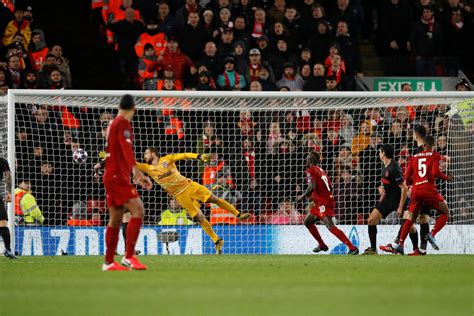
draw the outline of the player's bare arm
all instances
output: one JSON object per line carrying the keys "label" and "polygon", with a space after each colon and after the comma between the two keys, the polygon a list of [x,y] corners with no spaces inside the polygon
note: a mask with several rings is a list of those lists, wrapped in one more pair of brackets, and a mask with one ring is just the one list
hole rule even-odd
{"label": "player's bare arm", "polygon": [[403,182],[399,184],[400,190],[401,188],[401,193],[399,205],[397,211],[397,213],[400,217],[403,213],[404,209],[406,200],[408,193],[408,188],[405,182]]}

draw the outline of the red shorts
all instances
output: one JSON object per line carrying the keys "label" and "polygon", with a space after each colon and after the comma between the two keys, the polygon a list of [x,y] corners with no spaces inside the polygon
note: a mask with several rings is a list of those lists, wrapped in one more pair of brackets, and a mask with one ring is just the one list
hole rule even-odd
{"label": "red shorts", "polygon": [[321,204],[315,204],[315,205],[312,209],[311,207],[310,213],[320,219],[327,216],[331,217],[335,217],[334,208],[331,206],[329,206]]}
{"label": "red shorts", "polygon": [[436,190],[416,190],[418,191],[413,191],[410,199],[409,210],[412,214],[416,211],[420,211],[424,206],[428,206],[430,209],[434,209],[439,210],[439,203],[444,201],[443,196]]}
{"label": "red shorts", "polygon": [[133,198],[138,198],[140,197],[134,185],[126,182],[104,182],[104,186],[106,191],[106,197],[107,205],[116,207],[121,206],[129,200]]}

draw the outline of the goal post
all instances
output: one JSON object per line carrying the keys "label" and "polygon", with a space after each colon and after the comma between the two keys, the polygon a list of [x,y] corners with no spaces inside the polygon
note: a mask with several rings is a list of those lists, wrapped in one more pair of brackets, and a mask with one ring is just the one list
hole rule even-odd
{"label": "goal post", "polygon": [[[93,170],[105,145],[105,129],[115,114],[120,97],[128,92],[135,97],[137,111],[132,123],[135,136],[134,147],[137,160],[142,161],[145,148],[154,147],[160,156],[185,152],[216,153],[219,158],[206,165],[193,161],[181,161],[176,164],[183,175],[206,186],[217,196],[227,199],[241,210],[253,214],[251,221],[239,222],[215,204],[203,203],[200,208],[226,242],[225,254],[311,253],[315,243],[302,222],[309,206],[309,202],[297,203],[293,199],[305,190],[305,156],[311,150],[321,152],[323,167],[331,178],[336,204],[336,222],[346,234],[362,248],[368,247],[366,218],[377,202],[381,168],[376,146],[382,142],[394,145],[397,160],[403,169],[414,148],[412,130],[415,125],[424,125],[436,139],[438,148],[449,160],[442,166],[456,175],[452,184],[439,183],[439,187],[451,210],[450,225],[439,236],[443,253],[474,253],[474,242],[462,237],[474,233],[474,175],[474,92],[277,92],[143,91],[41,90],[12,90],[8,92],[8,107],[2,105],[0,116],[5,123],[0,130],[1,152],[2,157],[7,157],[12,170],[14,190],[22,180],[30,180],[33,194],[45,218],[45,223],[26,223],[18,219],[15,227],[15,199],[8,205],[12,242],[19,255],[102,254],[104,250],[104,230],[107,219],[104,188]],[[143,230],[137,245],[143,254],[210,254],[213,250],[209,237],[155,184],[151,191],[139,191],[144,201],[146,213]],[[398,229],[399,219],[391,213],[380,225],[378,243],[392,242]],[[318,229],[331,246],[331,253],[342,253],[346,248],[319,223]],[[76,163],[71,154],[77,148],[83,148],[89,154],[86,163]],[[123,250],[122,238],[118,252]]]}

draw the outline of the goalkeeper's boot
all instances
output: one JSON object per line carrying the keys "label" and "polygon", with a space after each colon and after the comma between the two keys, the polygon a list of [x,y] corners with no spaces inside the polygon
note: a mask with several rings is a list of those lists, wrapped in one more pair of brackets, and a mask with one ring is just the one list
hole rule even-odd
{"label": "goalkeeper's boot", "polygon": [[13,259],[18,259],[13,252],[5,249],[4,254],[4,256],[10,259],[15,260]]}
{"label": "goalkeeper's boot", "polygon": [[374,249],[370,247],[366,248],[368,249],[365,249],[363,254],[361,255],[376,255],[378,254],[376,249]]}
{"label": "goalkeeper's boot", "polygon": [[241,221],[246,219],[252,216],[251,215],[250,213],[245,213],[239,212],[239,214],[237,216],[238,220]]}
{"label": "goalkeeper's boot", "polygon": [[224,240],[222,239],[220,239],[214,243],[216,252],[217,255],[221,255],[223,252]]}
{"label": "goalkeeper's boot", "polygon": [[348,251],[347,255],[358,255],[359,253],[359,249],[356,247],[355,249],[351,250]]}
{"label": "goalkeeper's boot", "polygon": [[328,249],[327,245],[323,244],[325,245],[319,245],[313,249],[313,252],[316,253],[328,251],[329,247]]}
{"label": "goalkeeper's boot", "polygon": [[119,264],[120,263],[114,262],[110,264],[108,264],[104,263],[102,266],[102,271],[129,271],[130,269]]}
{"label": "goalkeeper's boot", "polygon": [[127,267],[133,270],[147,270],[147,266],[140,263],[136,257],[134,256],[133,256],[129,258],[123,257],[123,258],[121,262],[123,266]]}
{"label": "goalkeeper's boot", "polygon": [[404,255],[404,246],[403,246],[399,244],[397,245],[393,248],[398,254]]}
{"label": "goalkeeper's boot", "polygon": [[425,236],[425,240],[429,242],[435,250],[439,250],[439,245],[438,247],[437,242],[435,238],[432,234],[433,233],[429,233]]}
{"label": "goalkeeper's boot", "polygon": [[423,252],[418,249],[415,249],[413,252],[408,254],[408,256],[421,256],[426,255],[426,252]]}
{"label": "goalkeeper's boot", "polygon": [[391,253],[393,254],[397,254],[397,253],[393,247],[392,244],[388,244],[384,246],[379,246],[379,249],[385,252]]}

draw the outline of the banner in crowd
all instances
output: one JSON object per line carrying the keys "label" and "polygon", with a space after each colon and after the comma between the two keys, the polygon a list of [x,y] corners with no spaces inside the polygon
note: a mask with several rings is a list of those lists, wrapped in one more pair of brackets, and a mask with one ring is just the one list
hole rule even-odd
{"label": "banner in crowd", "polygon": [[[317,244],[304,226],[290,225],[237,225],[235,226],[215,226],[216,233],[225,240],[224,254],[312,254],[312,250]],[[89,227],[85,228],[67,227],[17,227],[15,232],[17,240],[16,251],[21,255],[43,255],[47,256],[62,255],[103,255],[105,248],[105,227]],[[186,254],[195,255],[215,253],[213,243],[199,226],[148,226],[143,228],[137,243],[137,250],[146,255]],[[449,225],[436,236],[441,250],[436,252],[428,245],[428,253],[451,254],[474,254],[474,240],[468,236],[474,236],[474,225]],[[366,225],[341,225],[340,227],[354,244],[362,251],[370,245]],[[343,244],[323,226],[319,225],[318,229],[329,248],[328,254],[341,254],[347,252],[347,247]],[[382,245],[392,242],[400,226],[382,225],[378,227],[378,245]],[[124,245],[121,235],[117,252],[123,255]],[[411,251],[411,242],[407,239],[406,246],[406,252]]]}

